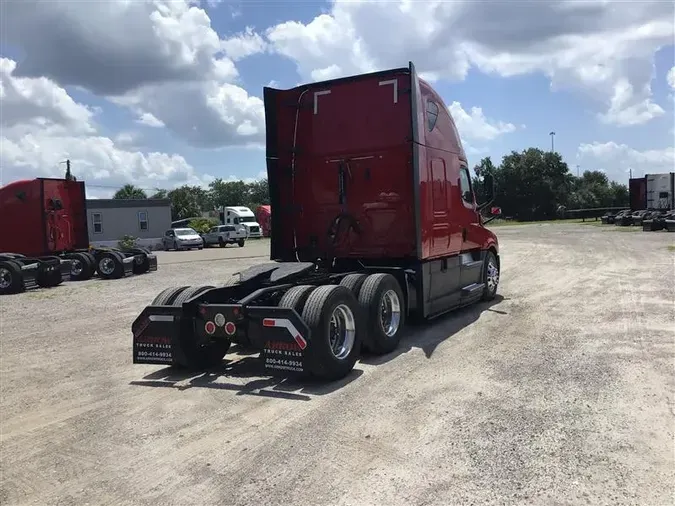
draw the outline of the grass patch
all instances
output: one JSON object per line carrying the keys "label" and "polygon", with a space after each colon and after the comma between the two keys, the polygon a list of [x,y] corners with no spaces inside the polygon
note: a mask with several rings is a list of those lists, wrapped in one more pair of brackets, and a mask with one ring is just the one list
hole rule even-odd
{"label": "grass patch", "polygon": [[667,246],[667,248],[670,252],[671,251],[675,252],[675,244]]}

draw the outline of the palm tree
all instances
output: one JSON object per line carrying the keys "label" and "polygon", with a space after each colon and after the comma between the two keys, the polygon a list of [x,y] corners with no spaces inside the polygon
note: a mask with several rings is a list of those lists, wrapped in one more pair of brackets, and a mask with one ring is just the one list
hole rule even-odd
{"label": "palm tree", "polygon": [[131,184],[126,184],[114,194],[113,199],[146,199],[147,197],[146,193],[142,189],[138,188]]}

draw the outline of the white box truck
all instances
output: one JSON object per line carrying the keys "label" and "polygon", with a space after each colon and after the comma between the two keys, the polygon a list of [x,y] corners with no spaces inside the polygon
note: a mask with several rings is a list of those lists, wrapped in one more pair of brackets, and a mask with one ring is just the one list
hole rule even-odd
{"label": "white box truck", "polygon": [[646,199],[647,209],[665,209],[670,210],[675,209],[675,173],[670,173],[648,174],[645,176],[646,182]]}

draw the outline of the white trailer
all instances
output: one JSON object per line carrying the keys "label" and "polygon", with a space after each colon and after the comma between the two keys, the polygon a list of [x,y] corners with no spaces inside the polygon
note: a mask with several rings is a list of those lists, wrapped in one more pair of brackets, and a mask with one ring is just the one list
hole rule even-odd
{"label": "white trailer", "polygon": [[258,223],[254,213],[248,208],[248,207],[237,206],[223,208],[222,219],[222,225],[236,225],[240,224],[246,227],[249,238],[258,238],[262,237],[262,232],[260,224]]}
{"label": "white trailer", "polygon": [[675,173],[648,174],[645,176],[646,180],[646,197],[647,209],[665,209],[670,210],[675,209]]}

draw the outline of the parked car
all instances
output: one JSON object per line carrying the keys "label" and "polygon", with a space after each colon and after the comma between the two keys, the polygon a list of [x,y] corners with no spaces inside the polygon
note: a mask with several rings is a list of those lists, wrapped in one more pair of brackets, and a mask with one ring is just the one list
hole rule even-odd
{"label": "parked car", "polygon": [[191,249],[196,248],[201,250],[204,246],[204,242],[201,236],[192,228],[174,228],[166,231],[162,240],[163,246],[165,250],[173,249],[178,250]]}
{"label": "parked car", "polygon": [[220,247],[224,247],[228,244],[237,244],[241,247],[243,247],[248,236],[247,228],[242,225],[221,225],[211,228],[208,232],[202,236],[204,241],[205,246],[219,245]]}

